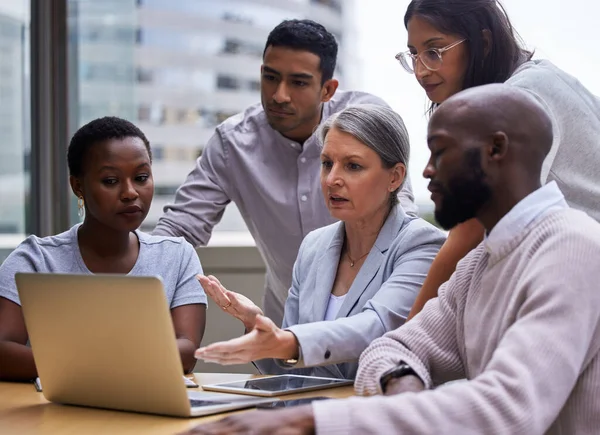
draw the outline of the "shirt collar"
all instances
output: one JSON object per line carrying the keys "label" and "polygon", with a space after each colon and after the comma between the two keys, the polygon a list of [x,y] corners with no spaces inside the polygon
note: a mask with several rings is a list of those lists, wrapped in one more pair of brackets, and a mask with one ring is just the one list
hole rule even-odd
{"label": "shirt collar", "polygon": [[495,226],[490,233],[485,236],[484,245],[487,251],[490,252],[502,246],[524,230],[527,226],[551,212],[569,207],[556,182],[553,181],[531,193],[514,206]]}

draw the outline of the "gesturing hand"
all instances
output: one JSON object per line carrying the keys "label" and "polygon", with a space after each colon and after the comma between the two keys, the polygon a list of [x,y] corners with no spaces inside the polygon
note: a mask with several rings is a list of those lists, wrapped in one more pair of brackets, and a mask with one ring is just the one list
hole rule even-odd
{"label": "gesturing hand", "polygon": [[287,359],[296,358],[298,354],[298,343],[293,333],[278,328],[268,317],[257,315],[254,328],[248,333],[240,337],[224,342],[218,342],[196,350],[195,358],[206,361],[225,365],[242,364],[257,360],[266,358]]}
{"label": "gesturing hand", "polygon": [[254,328],[255,320],[257,315],[263,315],[263,311],[248,298],[243,295],[226,289],[217,278],[211,275],[207,277],[203,275],[197,275],[197,278],[208,296],[226,312],[238,319],[244,324],[247,332]]}

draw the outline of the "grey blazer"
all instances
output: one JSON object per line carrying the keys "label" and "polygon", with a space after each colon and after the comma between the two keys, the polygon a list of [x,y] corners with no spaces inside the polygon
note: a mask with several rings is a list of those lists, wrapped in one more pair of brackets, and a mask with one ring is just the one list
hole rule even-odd
{"label": "grey blazer", "polygon": [[282,328],[294,333],[300,345],[300,358],[296,365],[287,365],[279,360],[262,360],[254,362],[261,372],[273,374],[290,373],[353,379],[357,373],[359,355],[375,339],[403,324],[421,287],[433,260],[445,240],[444,233],[422,219],[406,215],[401,206],[396,206],[390,213],[365,261],[356,276],[334,321],[323,321],[336,275],[345,236],[344,222],[338,222],[311,232],[303,239],[293,270],[293,282],[286,301]]}

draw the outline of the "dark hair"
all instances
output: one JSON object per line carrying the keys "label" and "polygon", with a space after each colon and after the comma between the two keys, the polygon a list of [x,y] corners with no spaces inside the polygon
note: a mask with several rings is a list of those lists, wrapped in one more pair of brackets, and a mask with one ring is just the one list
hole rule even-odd
{"label": "dark hair", "polygon": [[[519,65],[532,57],[532,53],[526,50],[520,37],[514,29],[502,5],[496,0],[412,0],[408,7],[404,17],[405,28],[413,15],[424,19],[440,31],[445,33],[459,35],[466,40],[469,50],[469,62],[463,85],[463,89],[491,83],[503,83],[508,79]],[[490,30],[492,41],[489,53],[485,56],[482,30]],[[438,105],[431,103],[430,112]]]}
{"label": "dark hair", "polygon": [[320,68],[322,76],[321,85],[332,78],[336,65],[338,46],[334,36],[326,30],[324,26],[311,20],[306,19],[302,20],[292,19],[283,21],[270,32],[263,53],[263,58],[266,51],[269,46],[277,47],[278,46],[307,51],[317,55],[320,59]]}
{"label": "dark hair", "polygon": [[146,147],[151,161],[152,155],[149,141],[141,130],[129,121],[117,117],[109,116],[96,119],[84,125],[73,136],[68,147],[67,157],[69,172],[71,176],[79,177],[83,175],[83,168],[85,157],[92,146],[101,142],[111,139],[121,139],[129,137],[136,137],[141,139]]}

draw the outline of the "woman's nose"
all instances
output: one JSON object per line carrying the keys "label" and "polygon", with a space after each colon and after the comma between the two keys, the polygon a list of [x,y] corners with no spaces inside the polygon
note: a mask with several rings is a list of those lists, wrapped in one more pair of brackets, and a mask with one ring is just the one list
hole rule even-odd
{"label": "woman's nose", "polygon": [[132,182],[125,182],[127,183],[123,183],[123,189],[121,193],[121,199],[124,200],[132,200],[136,199],[139,195]]}
{"label": "woman's nose", "polygon": [[334,164],[327,177],[327,185],[330,186],[339,185],[343,184],[343,180],[341,176],[340,172]]}
{"label": "woman's nose", "polygon": [[415,76],[420,80],[426,77],[431,74],[431,71],[427,68],[425,66],[421,60],[422,59],[418,58],[415,63]]}

